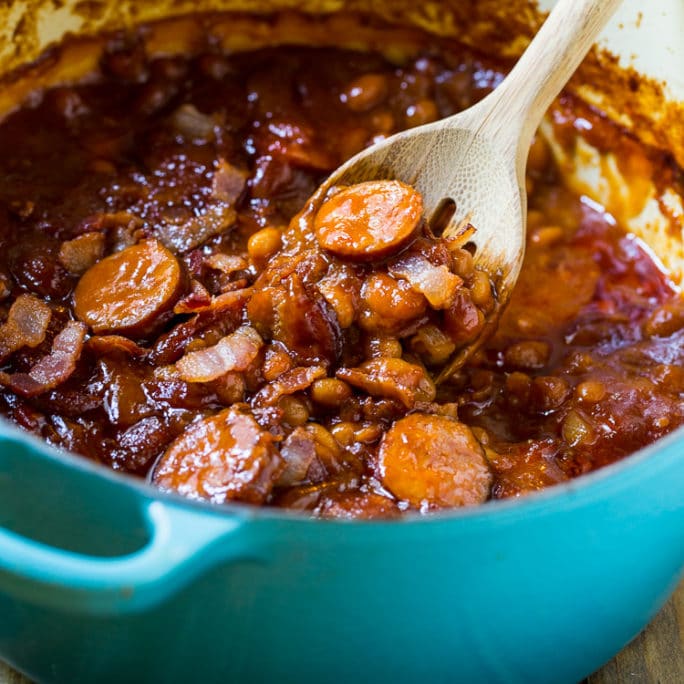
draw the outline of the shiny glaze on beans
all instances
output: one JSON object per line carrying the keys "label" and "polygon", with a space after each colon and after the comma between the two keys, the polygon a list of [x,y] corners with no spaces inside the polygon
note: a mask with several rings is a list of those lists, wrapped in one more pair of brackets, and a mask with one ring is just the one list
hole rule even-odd
{"label": "shiny glaze on beans", "polygon": [[339,188],[309,224],[297,215],[325,175],[357,151],[393,132],[452,114],[484,96],[501,79],[501,71],[451,44],[399,67],[378,56],[331,49],[277,48],[230,56],[209,52],[193,58],[148,58],[137,42],[112,41],[93,84],[51,90],[0,125],[0,321],[0,413],[46,440],[117,469],[146,476],[160,488],[216,503],[235,501],[295,508],[320,517],[387,518],[518,495],[558,483],[615,461],[684,423],[684,307],[647,253],[606,215],[564,189],[545,142],[538,137],[531,151],[528,255],[518,288],[495,336],[467,368],[438,388],[432,379],[455,351],[480,331],[497,294],[460,243],[432,233],[421,215],[420,196],[401,186]]}

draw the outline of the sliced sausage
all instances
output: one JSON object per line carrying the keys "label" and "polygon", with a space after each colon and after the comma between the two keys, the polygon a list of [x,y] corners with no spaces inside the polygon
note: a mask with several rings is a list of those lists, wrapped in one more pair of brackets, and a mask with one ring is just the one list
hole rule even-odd
{"label": "sliced sausage", "polygon": [[92,266],[81,278],[74,293],[74,310],[78,319],[86,323],[97,333],[116,333],[135,338],[145,336],[167,319],[163,315],[170,311],[181,293],[184,285],[183,271],[176,257],[157,240],[149,239],[113,254]]}
{"label": "sliced sausage", "polygon": [[483,503],[488,499],[493,479],[481,445],[467,426],[455,420],[442,416],[415,413],[397,421],[384,436],[379,449],[379,469],[383,485],[399,499],[407,501],[414,507],[457,507]]}
{"label": "sliced sausage", "polygon": [[231,500],[260,504],[266,500],[282,469],[282,462],[272,436],[261,428],[252,416],[240,413],[233,409],[228,409],[192,425],[172,443],[154,470],[152,480],[160,489],[174,492],[190,498],[208,500],[214,503],[224,503]]}
{"label": "sliced sausage", "polygon": [[340,257],[358,260],[376,260],[397,252],[408,240],[417,228],[423,212],[423,204],[421,195],[410,186],[398,181],[382,181],[365,182],[347,187],[338,192],[323,203],[314,220],[314,229],[316,237],[321,246]]}

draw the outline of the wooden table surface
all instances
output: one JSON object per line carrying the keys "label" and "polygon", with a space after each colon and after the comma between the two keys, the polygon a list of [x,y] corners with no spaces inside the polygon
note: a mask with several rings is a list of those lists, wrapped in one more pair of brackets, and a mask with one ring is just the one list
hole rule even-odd
{"label": "wooden table surface", "polygon": [[[648,628],[606,666],[586,680],[585,684],[684,684],[684,581],[677,592],[655,619]],[[29,681],[0,662],[0,684],[30,684]]]}

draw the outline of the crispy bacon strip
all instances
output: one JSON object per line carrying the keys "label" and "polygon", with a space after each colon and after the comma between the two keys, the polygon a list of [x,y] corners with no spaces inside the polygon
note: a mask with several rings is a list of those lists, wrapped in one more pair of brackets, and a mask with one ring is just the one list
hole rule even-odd
{"label": "crispy bacon strip", "polygon": [[71,321],[65,327],[54,339],[50,353],[35,364],[28,373],[18,373],[12,374],[0,373],[0,383],[23,397],[33,397],[53,389],[67,380],[73,373],[82,351],[87,330],[87,326],[80,322]]}
{"label": "crispy bacon strip", "polygon": [[180,377],[187,382],[208,382],[223,376],[232,371],[245,371],[257,356],[264,342],[255,329],[249,326],[243,326],[233,333],[222,338],[217,344],[207,348],[188,353],[177,362],[176,366],[179,371]]}
{"label": "crispy bacon strip", "polygon": [[326,376],[326,369],[322,366],[313,366],[309,367],[298,367],[284,373],[275,380],[264,387],[254,396],[254,406],[274,406],[282,396],[294,394],[295,392],[302,391],[311,386],[315,380]]}
{"label": "crispy bacon strip", "polygon": [[51,317],[51,310],[46,303],[29,294],[21,294],[10,308],[6,322],[0,326],[0,362],[16,351],[24,347],[35,348],[44,341]]}

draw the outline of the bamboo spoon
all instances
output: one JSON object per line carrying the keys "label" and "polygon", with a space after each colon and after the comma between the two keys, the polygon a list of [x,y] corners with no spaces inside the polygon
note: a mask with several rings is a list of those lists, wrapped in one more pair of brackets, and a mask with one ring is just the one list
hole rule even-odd
{"label": "bamboo spoon", "polygon": [[311,198],[304,213],[312,216],[332,186],[345,185],[376,179],[397,179],[412,185],[423,195],[426,216],[431,223],[444,213],[445,207],[456,207],[445,228],[446,233],[468,219],[476,229],[474,237],[476,265],[489,273],[496,285],[498,305],[488,318],[483,332],[469,346],[458,351],[437,380],[445,379],[458,369],[493,330],[516,282],[524,256],[526,221],[525,169],[531,141],[545,111],[576,69],[597,36],[622,0],[559,0],[539,32],[509,75],[496,90],[471,108],[443,120],[399,133],[361,152],[336,170]]}

